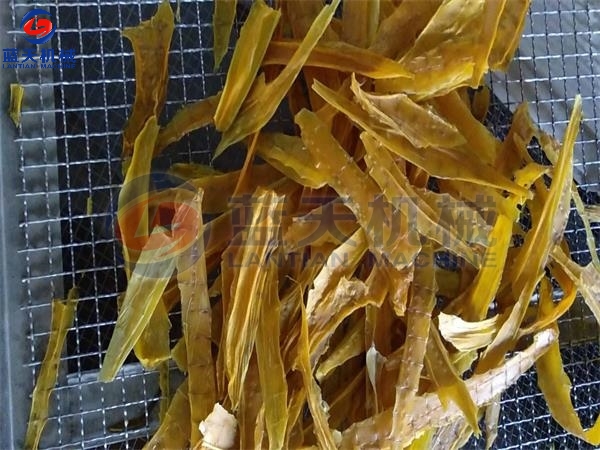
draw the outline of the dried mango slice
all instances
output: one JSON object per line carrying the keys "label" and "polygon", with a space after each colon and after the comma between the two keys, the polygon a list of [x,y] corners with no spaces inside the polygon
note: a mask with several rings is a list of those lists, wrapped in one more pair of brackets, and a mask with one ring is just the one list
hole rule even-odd
{"label": "dried mango slice", "polygon": [[489,65],[492,70],[500,70],[505,71],[510,63],[519,44],[525,24],[525,20],[530,4],[531,0],[518,0],[509,2],[509,6],[504,8],[500,17],[497,31],[489,57]]}
{"label": "dried mango slice", "polygon": [[581,97],[577,96],[564,139],[563,147],[556,165],[552,184],[545,203],[539,220],[528,234],[514,264],[511,268],[512,291],[517,301],[506,321],[504,322],[494,340],[487,348],[482,359],[479,363],[478,369],[483,370],[497,364],[501,359],[514,341],[517,335],[531,297],[536,286],[543,275],[543,271],[553,246],[562,235],[569,212],[570,194],[570,187],[573,169],[572,162],[575,139],[578,132],[581,119],[582,107]]}
{"label": "dried mango slice", "polygon": [[149,180],[152,158],[152,154],[148,149],[154,147],[159,131],[156,116],[151,116],[135,139],[133,155],[125,176],[122,187],[119,193],[117,218],[121,232],[122,248],[125,264],[125,268],[128,278],[136,263],[140,252],[147,242],[149,233]]}
{"label": "dried mango slice", "polygon": [[211,308],[208,291],[203,232],[202,211],[202,191],[198,191],[191,204],[179,201],[180,206],[177,210],[173,219],[175,240],[185,238],[186,233],[195,238],[192,244],[178,255],[176,263],[178,287],[181,293],[182,326],[187,354],[186,358],[188,375],[188,393],[190,401],[191,425],[191,446],[195,445],[200,439],[199,424],[210,412],[216,400],[216,391],[214,365],[211,350]]}
{"label": "dried mango slice", "polygon": [[12,83],[10,85],[10,94],[9,111],[8,109],[9,116],[17,128],[20,124],[21,120],[21,111],[23,98],[25,89],[20,84]]}
{"label": "dried mango slice", "polygon": [[242,249],[242,257],[239,277],[233,289],[233,294],[230,317],[226,326],[226,338],[225,343],[226,349],[225,362],[229,380],[228,393],[235,411],[238,407],[241,399],[246,373],[256,338],[256,329],[258,324],[260,308],[265,294],[267,275],[266,271],[262,270],[276,244],[283,205],[283,197],[277,195],[272,191],[266,191],[261,189],[255,194],[251,222],[247,232],[248,239],[252,239]]}
{"label": "dried mango slice", "polygon": [[[318,68],[331,69],[347,73],[356,73],[374,79],[383,79],[403,77],[411,78],[412,74],[398,62],[368,50],[346,43],[337,41],[321,42],[313,49],[305,63],[305,66]],[[299,40],[273,40],[269,45],[267,52],[263,60],[263,65],[284,65],[288,63],[301,44]]]}
{"label": "dried mango slice", "polygon": [[417,76],[412,80],[403,80],[399,79],[387,81],[383,80],[378,83],[378,89],[385,91],[404,91],[420,98],[428,98],[441,95],[459,87],[471,85],[476,88],[480,83],[480,64],[487,63],[486,42],[482,38],[486,24],[485,7],[488,2],[481,0],[444,0],[408,52],[399,61],[404,64]]}
{"label": "dried mango slice", "polygon": [[144,329],[133,349],[136,356],[144,368],[151,369],[157,368],[161,364],[168,360],[171,354],[169,333],[171,325],[164,302],[160,301],[157,305],[149,320],[148,324]]}
{"label": "dried mango slice", "polygon": [[[511,385],[534,364],[537,359],[547,351],[557,338],[557,333],[550,328],[535,335],[532,344],[523,351],[516,354],[500,366],[482,374],[476,375],[466,381],[466,385],[473,400],[478,407],[485,405]],[[449,423],[463,416],[462,411],[453,403],[449,404],[447,408],[443,407],[436,393],[429,393],[416,398],[412,416],[413,420],[409,422],[405,436],[405,442],[409,443],[417,437],[428,428]],[[341,449],[349,449],[364,446],[376,447],[389,446],[388,436],[392,421],[392,409],[387,409],[381,413],[354,424],[342,433]]]}
{"label": "dried mango slice", "polygon": [[171,357],[177,366],[178,369],[183,373],[187,373],[187,351],[185,343],[185,338],[183,337],[178,340],[176,344],[171,351]]}
{"label": "dried mango slice", "polygon": [[[136,88],[132,112],[123,133],[123,149],[122,156],[126,159],[130,157],[134,150],[134,142],[151,116],[160,116],[166,97],[168,74],[168,53],[174,29],[174,16],[169,2],[164,0],[159,6],[155,15],[149,20],[141,22],[137,27],[124,29],[122,35],[131,41],[134,53]],[[146,153],[151,149],[145,149]]]}
{"label": "dried mango slice", "polygon": [[342,39],[349,43],[366,49],[373,41],[379,25],[379,0],[374,1],[356,1],[344,2],[342,5]]}
{"label": "dried mango slice", "polygon": [[[414,1],[403,1],[395,7],[392,13],[381,22],[373,43],[370,47],[370,49],[382,55],[390,58],[399,59],[404,55],[407,50],[413,46],[416,39],[431,19],[442,3],[442,0]],[[401,34],[397,30],[404,30]]]}
{"label": "dried mango slice", "polygon": [[429,149],[425,152],[417,150],[401,137],[393,135],[375,125],[367,114],[359,107],[341,95],[329,89],[316,80],[312,88],[329,103],[348,117],[375,138],[389,150],[428,172],[432,176],[462,180],[481,185],[504,189],[512,193],[530,198],[532,194],[499,174],[490,166],[467,157],[467,155],[455,149],[451,150],[441,148]]}
{"label": "dried mango slice", "polygon": [[164,419],[158,429],[144,448],[150,450],[165,448],[185,448],[189,445],[190,431],[190,405],[188,395],[188,380],[186,379],[178,388],[170,403]]}
{"label": "dried mango slice", "polygon": [[462,411],[467,422],[475,434],[479,435],[478,418],[478,410],[469,392],[465,383],[451,361],[448,353],[438,331],[435,326],[431,326],[429,332],[429,338],[427,341],[427,349],[424,361],[427,372],[435,387],[443,406],[447,407],[450,401],[454,402]]}
{"label": "dried mango slice", "polygon": [[343,364],[350,359],[360,354],[365,351],[365,329],[363,321],[356,321],[354,325],[344,336],[342,340],[317,367],[315,375],[318,381],[322,380],[335,369]]}
{"label": "dried mango slice", "polygon": [[301,372],[309,408],[314,424],[314,432],[321,448],[331,450],[337,448],[331,429],[329,428],[327,414],[322,397],[320,388],[313,376],[313,370],[310,362],[309,349],[309,333],[307,315],[303,305],[301,302],[301,318],[300,335],[298,341],[298,353],[296,363],[298,370]]}
{"label": "dried mango slice", "polygon": [[454,126],[446,121],[433,110],[416,103],[403,93],[384,95],[373,94],[363,91],[353,75],[351,87],[356,99],[363,109],[389,129],[398,133],[411,142],[415,147],[432,147],[441,146],[450,148],[462,145],[466,143],[465,139]]}
{"label": "dried mango slice", "polygon": [[154,156],[158,155],[169,145],[180,140],[184,136],[198,129],[202,128],[211,124],[216,110],[217,104],[220,98],[220,94],[191,103],[184,105],[175,115],[166,126],[160,130],[154,150]]}
{"label": "dried mango slice", "polygon": [[[408,235],[407,222],[402,220],[393,230],[391,212],[383,203],[381,208],[375,203],[382,195],[374,181],[362,172],[358,166],[333,137],[322,122],[314,113],[304,110],[296,115],[296,121],[301,128],[303,141],[311,154],[316,165],[320,167],[328,178],[328,183],[342,196],[347,197],[350,201],[349,207],[355,215],[358,222],[366,233],[372,250],[381,255],[393,265],[399,268],[410,265],[420,248],[420,243],[414,240],[406,239]],[[372,223],[379,225],[373,228]]]}
{"label": "dried mango slice", "polygon": [[502,317],[497,315],[487,319],[476,322],[469,322],[464,320],[457,316],[446,314],[442,312],[438,315],[439,327],[439,331],[444,338],[446,340],[459,350],[465,352],[477,350],[490,344],[498,330]]}
{"label": "dried mango slice", "polygon": [[125,360],[149,322],[175,269],[175,258],[169,254],[177,244],[158,226],[150,236],[140,255],[137,263],[130,277],[122,307],[98,377],[99,381],[106,382],[112,381]]}
{"label": "dried mango slice", "polygon": [[227,51],[231,33],[235,19],[236,12],[237,0],[216,0],[213,16],[213,51],[214,61],[213,70],[217,71]]}
{"label": "dried mango slice", "polygon": [[436,291],[434,265],[432,248],[429,244],[423,247],[423,252],[417,258],[412,291],[412,297],[409,302],[406,317],[407,331],[398,376],[391,428],[390,439],[395,446],[409,444],[406,440],[408,436],[407,429],[409,425],[410,418],[414,412],[414,406],[427,347],[427,343],[430,333],[431,317],[435,303],[435,295]]}
{"label": "dried mango slice", "polygon": [[75,286],[69,291],[66,301],[56,300],[52,301],[52,313],[50,334],[45,354],[40,367],[38,376],[32,396],[32,400],[24,447],[28,449],[37,449],[46,422],[48,418],[50,395],[57,381],[60,358],[68,330],[73,324],[79,292]]}
{"label": "dried mango slice", "polygon": [[445,119],[449,121],[466,139],[467,145],[471,152],[475,153],[484,161],[491,164],[494,164],[501,145],[486,127],[475,118],[456,92],[451,92],[446,95],[438,97],[432,101],[437,109]]}
{"label": "dried mango slice", "polygon": [[261,63],[275,29],[282,13],[271,8],[262,0],[256,0],[252,5],[247,19],[241,29],[239,39],[234,51],[226,80],[214,117],[215,128],[220,131],[224,131],[230,128],[234,122],[250,90],[260,68]]}
{"label": "dried mango slice", "polygon": [[273,115],[308,58],[311,52],[327,28],[341,0],[335,0],[330,4],[323,8],[306,35],[302,43],[281,73],[272,81],[266,84],[264,78],[258,78],[244,103],[240,112],[236,119],[228,129],[223,133],[221,141],[215,151],[214,158],[218,157],[226,148],[251,134],[260,130]]}
{"label": "dried mango slice", "polygon": [[303,143],[300,138],[277,133],[261,133],[256,144],[256,150],[257,154],[276,169],[301,185],[317,189],[322,187],[327,183],[322,174],[314,166],[310,154],[305,148]]}
{"label": "dried mango slice", "polygon": [[[415,227],[422,234],[435,241],[476,265],[479,259],[466,242],[465,236],[460,236],[458,231],[452,227],[445,224],[442,218],[441,211],[432,208],[410,184],[406,177],[395,164],[387,150],[379,147],[374,139],[365,133],[360,136],[367,151],[365,158],[368,167],[369,173],[378,184],[389,201],[397,208],[401,210],[408,208],[408,212],[404,216],[409,220],[413,220],[411,226]],[[439,198],[434,202],[436,209],[442,203]],[[449,202],[447,206],[455,207],[457,202]],[[416,214],[416,224],[413,218]]]}
{"label": "dried mango slice", "polygon": [[[317,306],[312,313],[308,315],[310,356],[311,364],[314,365],[328,347],[330,338],[339,324],[352,313],[368,305],[381,305],[388,290],[382,289],[381,271],[372,271],[368,281],[370,285],[367,287],[366,283],[358,280],[341,277],[337,286]],[[372,285],[376,280],[378,285]]]}
{"label": "dried mango slice", "polygon": [[[538,385],[543,394],[553,418],[567,431],[594,446],[600,445],[600,418],[597,418],[594,424],[591,428],[584,430],[580,420],[571,400],[571,382],[563,367],[562,359],[558,342],[554,342],[546,353],[539,358],[536,362]],[[552,301],[550,297],[550,301],[540,305],[541,312],[549,315],[551,311],[542,311],[546,308],[552,308]],[[551,328],[558,334],[558,327],[555,323]]]}
{"label": "dried mango slice", "polygon": [[[280,347],[280,303],[278,295],[278,284],[275,279],[277,268],[272,261],[266,269],[270,273],[266,280],[270,284],[267,288],[263,302],[256,337],[256,352],[261,390],[263,399],[264,419],[269,441],[269,447],[273,449],[280,449],[284,447],[286,425],[288,421],[287,396],[288,388]],[[255,443],[259,442],[255,437]]]}

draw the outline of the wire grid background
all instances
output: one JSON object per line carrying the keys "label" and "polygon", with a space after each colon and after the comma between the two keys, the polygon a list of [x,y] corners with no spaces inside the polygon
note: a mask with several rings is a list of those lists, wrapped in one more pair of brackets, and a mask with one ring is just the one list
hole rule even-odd
{"label": "wire grid background", "polygon": [[[96,373],[109,341],[116,316],[116,297],[125,287],[119,244],[115,239],[114,214],[120,183],[121,132],[128,116],[135,91],[133,58],[129,42],[121,37],[122,28],[135,25],[155,14],[157,0],[36,1],[35,6],[51,11],[57,28],[52,47],[59,49],[75,48],[77,55],[76,69],[17,70],[17,81],[25,87],[23,119],[15,144],[19,154],[22,179],[21,253],[26,259],[26,270],[22,277],[25,298],[22,310],[28,321],[29,357],[24,362],[31,372],[20,398],[23,402],[32,390],[47,341],[51,298],[62,297],[75,282],[80,289],[80,299],[75,326],[69,333],[58,385],[51,397],[52,412],[41,445],[46,448],[138,448],[155,425],[158,394],[157,374],[145,371],[131,358],[115,382],[106,386],[96,382]],[[559,113],[566,100],[569,107],[584,78],[600,78],[598,35],[590,24],[590,17],[599,12],[600,1],[533,0],[520,52],[507,76],[491,76],[488,83],[497,95],[488,120],[495,133],[502,136],[510,122],[510,113],[522,99],[532,102],[534,111],[548,107],[552,115],[541,125],[560,138],[568,116]],[[163,122],[174,115],[181,105],[217,93],[225,76],[212,70],[212,1],[180,0],[180,11],[169,58],[170,79]],[[551,418],[536,384],[535,373],[530,372],[504,394],[496,448],[590,448],[578,440],[566,435]],[[564,363],[574,385],[572,396],[584,426],[590,426],[600,410],[600,357],[595,320],[585,307],[577,305],[561,323]],[[600,112],[600,96],[592,82],[590,92],[582,92],[587,115],[584,126],[594,131],[592,137],[579,135],[578,147],[593,145],[597,155],[578,164],[583,173],[581,193],[587,203],[598,203],[598,196],[591,191],[600,187],[600,180],[589,175],[600,162],[598,147]],[[167,167],[171,162],[191,161],[207,163],[219,137],[209,129],[196,131],[158,162]],[[581,264],[590,261],[581,222],[574,214],[570,221],[568,235],[573,254]],[[34,5],[29,1],[10,0],[12,22],[7,27],[16,48],[24,43],[17,31],[21,16]],[[588,45],[586,50],[567,55],[548,44],[552,40],[568,39],[574,28]],[[547,65],[553,77],[565,82],[563,96],[542,98],[537,93],[552,80],[537,75],[539,65]],[[561,29],[539,33],[535,25],[558,17]],[[240,157],[217,162],[227,168],[240,165]],[[524,77],[521,68],[532,66],[536,76]],[[471,439],[467,447],[482,448],[483,440]],[[122,422],[119,432],[108,431],[112,424]],[[238,19],[242,18],[248,4],[241,4]],[[600,233],[597,223],[594,229],[597,238]],[[87,210],[91,197],[92,213]]]}

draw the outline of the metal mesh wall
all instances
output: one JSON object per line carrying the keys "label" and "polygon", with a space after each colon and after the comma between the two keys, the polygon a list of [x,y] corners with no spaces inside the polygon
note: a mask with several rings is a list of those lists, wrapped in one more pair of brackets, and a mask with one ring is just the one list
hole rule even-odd
{"label": "metal mesh wall", "polygon": [[[131,107],[135,86],[131,46],[120,34],[123,27],[136,25],[153,14],[158,0],[124,0],[36,1],[10,0],[10,13],[5,15],[5,44],[18,48],[24,44],[18,30],[22,15],[34,6],[46,9],[54,16],[57,29],[53,48],[75,48],[77,55],[76,69],[3,71],[3,82],[12,78],[25,87],[23,121],[14,138],[2,146],[18,155],[17,170],[22,183],[17,187],[19,229],[14,231],[18,252],[16,261],[24,265],[13,301],[19,305],[22,340],[16,336],[12,346],[24,345],[18,353],[25,359],[10,362],[25,367],[23,379],[13,380],[12,398],[26,405],[47,343],[51,298],[60,297],[76,282],[81,294],[75,326],[69,333],[59,383],[51,398],[52,412],[41,445],[46,448],[81,447],[138,448],[155,424],[158,395],[158,375],[145,371],[131,358],[114,383],[104,385],[96,382],[97,369],[107,347],[116,316],[116,296],[125,288],[119,246],[115,238],[114,213],[120,182],[120,135]],[[496,97],[489,123],[501,135],[510,121],[510,112],[523,100],[531,101],[536,119],[555,136],[562,136],[575,93],[582,92],[586,115],[578,143],[576,172],[585,202],[598,203],[600,156],[598,144],[600,113],[600,24],[600,0],[534,0],[520,50],[507,76],[493,75],[488,81]],[[180,14],[169,58],[170,81],[163,121],[173,116],[181,105],[217,93],[225,75],[212,72],[212,1],[180,0]],[[552,445],[570,448],[588,448],[567,435],[551,419],[535,382],[535,373],[529,373],[504,394],[497,448],[548,448]],[[566,369],[574,383],[573,398],[585,426],[589,426],[600,411],[600,374],[597,326],[590,312],[579,303],[561,324]],[[210,128],[193,133],[158,163],[165,165],[177,161],[207,162],[218,138]],[[569,225],[570,248],[582,264],[590,261],[581,222],[574,214]],[[24,426],[26,415],[12,417],[17,431]],[[218,163],[228,168],[241,164],[235,157]],[[482,440],[471,440],[468,447],[483,447]],[[248,5],[241,4],[239,19]],[[593,230],[600,237],[598,224]]]}

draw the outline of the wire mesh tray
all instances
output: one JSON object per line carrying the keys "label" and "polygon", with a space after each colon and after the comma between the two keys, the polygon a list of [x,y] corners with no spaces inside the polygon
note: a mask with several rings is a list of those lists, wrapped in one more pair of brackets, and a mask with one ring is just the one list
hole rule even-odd
{"label": "wire mesh tray", "polygon": [[[144,370],[134,359],[129,359],[113,384],[97,383],[97,372],[116,319],[116,296],[126,287],[119,247],[115,237],[114,213],[120,182],[120,136],[132,102],[135,88],[132,48],[119,32],[126,26],[134,26],[154,13],[158,0],[64,0],[40,1],[10,0],[0,14],[2,49],[27,47],[19,28],[21,17],[34,6],[49,11],[55,20],[56,36],[49,47],[76,50],[75,68],[0,70],[1,92],[7,92],[10,81],[25,86],[23,121],[17,130],[3,113],[0,131],[0,231],[2,267],[0,378],[4,383],[1,398],[9,414],[0,415],[0,448],[22,447],[31,393],[47,340],[51,298],[62,296],[75,283],[80,287],[80,299],[74,328],[69,331],[58,383],[51,397],[51,414],[41,444],[42,448],[138,448],[157,424],[158,374]],[[520,50],[507,75],[492,75],[487,82],[495,95],[488,124],[499,137],[507,130],[512,111],[522,100],[531,101],[531,111],[542,127],[562,137],[573,97],[579,92],[583,97],[585,117],[577,143],[575,173],[585,203],[600,204],[600,2],[596,0],[533,0]],[[224,80],[224,72],[212,73],[212,1],[180,0],[180,14],[169,57],[170,78],[164,119],[171,118],[181,105],[217,93]],[[589,448],[568,435],[552,420],[537,387],[535,373],[528,373],[503,395],[497,448]],[[573,382],[573,400],[585,426],[590,426],[600,410],[600,355],[597,324],[589,311],[579,302],[560,323],[565,367]],[[219,137],[207,129],[195,132],[159,162],[167,166],[174,162],[192,161],[207,163]],[[575,259],[582,264],[590,260],[581,221],[572,213],[567,236]],[[224,163],[228,169],[239,166],[242,161],[230,159]],[[483,448],[483,441],[472,439],[468,448]],[[240,1],[238,18],[242,19],[248,4]],[[291,126],[288,118],[281,116],[279,126]],[[600,239],[600,227],[596,223],[593,232]],[[3,110],[7,110],[8,96],[3,95]]]}

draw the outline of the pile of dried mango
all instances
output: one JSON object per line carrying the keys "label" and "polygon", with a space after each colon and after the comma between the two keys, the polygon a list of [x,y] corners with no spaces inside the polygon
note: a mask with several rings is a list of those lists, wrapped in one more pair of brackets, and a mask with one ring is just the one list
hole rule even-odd
{"label": "pile of dried mango", "polygon": [[[379,0],[363,1],[281,0],[273,7],[255,0],[241,29],[224,86],[218,95],[184,106],[168,124],[159,124],[168,82],[167,60],[175,21],[170,4],[164,1],[153,18],[123,32],[134,48],[137,94],[123,137],[123,184],[117,213],[129,285],[119,304],[119,317],[99,376],[111,382],[132,350],[145,368],[160,370],[163,393],[159,427],[148,444],[148,448],[292,448],[314,446],[325,448],[452,448],[461,446],[484,423],[488,446],[494,441],[502,392],[535,364],[540,388],[555,419],[570,432],[595,445],[600,444],[600,423],[584,431],[570,399],[570,382],[561,365],[557,321],[580,295],[600,321],[600,266],[587,214],[572,179],[573,149],[581,118],[581,98],[577,98],[561,145],[531,122],[526,105],[518,107],[505,140],[499,140],[484,126],[490,92],[481,85],[488,70],[505,70],[517,47],[529,4],[528,0]],[[198,164],[174,164],[169,173],[183,181],[180,186],[156,191],[149,183],[153,158],[193,130],[213,125],[222,135],[213,157],[217,158],[238,142],[247,149],[243,169],[225,174]],[[585,268],[572,261],[563,236],[572,201],[582,215],[594,261]],[[216,0],[213,24],[215,67],[225,55],[236,12],[236,0]],[[296,123],[296,135],[263,130],[284,100]],[[171,347],[169,312],[180,305],[183,337]],[[170,399],[167,375],[174,362],[187,378]],[[535,138],[552,165],[536,164],[527,150]],[[169,228],[151,218],[167,205],[173,217]],[[519,225],[524,210],[531,216],[531,227]],[[555,300],[552,279],[563,294]],[[53,327],[58,337],[69,324]],[[48,381],[37,394],[49,395]],[[40,413],[32,421],[39,432]]]}

